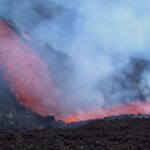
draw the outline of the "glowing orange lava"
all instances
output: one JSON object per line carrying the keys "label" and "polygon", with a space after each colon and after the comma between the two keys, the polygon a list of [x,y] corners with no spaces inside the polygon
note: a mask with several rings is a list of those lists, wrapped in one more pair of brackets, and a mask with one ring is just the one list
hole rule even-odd
{"label": "glowing orange lava", "polygon": [[60,102],[58,105],[58,95],[50,76],[47,66],[42,58],[23,41],[5,22],[1,20],[0,23],[0,70],[2,74],[4,79],[6,80],[10,87],[12,91],[16,96],[19,102],[24,106],[41,115],[52,115],[56,117],[56,119],[60,119],[66,122],[73,122],[92,119],[102,118],[108,116],[123,114],[139,114],[137,113],[146,114],[150,114],[150,102],[136,102],[132,104],[117,106],[111,108],[103,109],[88,111],[79,112],[73,115],[61,117],[60,112]]}
{"label": "glowing orange lava", "polygon": [[150,112],[150,102],[137,102],[133,104],[123,105],[118,106],[110,108],[97,110],[91,112],[87,112],[79,113],[78,114],[66,117],[63,118],[64,121],[68,123],[73,122],[88,120],[93,119],[103,118],[109,116],[117,115],[122,114],[149,114]]}
{"label": "glowing orange lava", "polygon": [[42,115],[48,115],[46,114],[58,116],[57,115],[59,114],[59,109],[57,103],[57,92],[51,80],[47,66],[40,56],[25,43],[2,19],[0,22],[0,71],[1,71],[4,78],[8,83],[12,91],[16,96],[20,103],[33,111]]}

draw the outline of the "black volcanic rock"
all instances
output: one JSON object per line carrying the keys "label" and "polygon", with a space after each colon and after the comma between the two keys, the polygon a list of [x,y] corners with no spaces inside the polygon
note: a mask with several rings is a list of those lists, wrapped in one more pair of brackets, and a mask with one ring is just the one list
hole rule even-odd
{"label": "black volcanic rock", "polygon": [[98,120],[92,121],[86,125],[81,127],[69,129],[58,129],[54,131],[50,130],[38,130],[30,132],[26,132],[17,134],[11,134],[7,132],[0,131],[0,149],[19,149],[30,150],[28,149],[45,150],[49,149],[52,150],[149,150],[150,144],[150,119],[138,118],[132,118],[128,117],[126,118],[111,120]]}

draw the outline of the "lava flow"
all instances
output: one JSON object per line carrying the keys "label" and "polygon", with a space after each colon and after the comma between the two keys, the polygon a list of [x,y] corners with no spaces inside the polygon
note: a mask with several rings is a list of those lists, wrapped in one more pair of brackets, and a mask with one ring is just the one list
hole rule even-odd
{"label": "lava flow", "polygon": [[150,102],[136,102],[136,103],[125,105],[116,106],[111,108],[104,109],[100,109],[95,111],[89,112],[78,113],[78,114],[66,117],[63,118],[64,121],[68,123],[73,122],[88,120],[93,119],[103,118],[109,116],[119,115],[124,114],[149,114],[150,112]]}
{"label": "lava flow", "polygon": [[58,96],[57,91],[53,83],[46,64],[42,58],[32,49],[28,45],[4,20],[0,20],[0,70],[2,74],[4,79],[6,80],[12,91],[20,103],[22,105],[43,116],[48,115],[52,115],[56,117],[56,119],[60,119],[66,122],[73,122],[92,119],[102,118],[108,116],[123,114],[136,114],[140,113],[142,114],[146,114],[150,113],[150,102],[136,102],[132,104],[117,106],[111,108],[103,109],[88,111],[84,111],[73,115],[67,116],[62,117],[63,113],[60,110],[60,104],[58,104]]}
{"label": "lava flow", "polygon": [[25,43],[15,31],[3,20],[1,20],[0,23],[0,70],[2,74],[4,79],[5,79],[18,100],[22,105],[32,110],[33,111],[42,115],[53,115],[57,116],[59,113],[59,111],[57,103],[57,92],[50,78],[50,75],[47,66],[40,56]]}

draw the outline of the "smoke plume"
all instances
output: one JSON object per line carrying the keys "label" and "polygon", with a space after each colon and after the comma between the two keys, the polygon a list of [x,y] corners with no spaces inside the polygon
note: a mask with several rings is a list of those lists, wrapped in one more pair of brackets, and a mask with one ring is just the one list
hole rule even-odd
{"label": "smoke plume", "polygon": [[[135,82],[131,79],[129,79],[130,82],[126,82],[128,80],[127,75],[131,77],[131,71],[133,76],[137,75],[127,67],[132,67],[132,58],[136,57],[142,59],[149,61],[150,57],[149,47],[150,19],[149,0],[138,1],[122,0],[123,1],[115,0],[92,0],[88,1],[84,0],[71,1],[67,0],[21,0],[23,1],[15,0],[14,1],[8,0],[1,0],[0,5],[0,14],[13,20],[20,28],[29,33],[32,37],[47,43],[49,43],[59,54],[61,50],[68,55],[69,61],[67,61],[67,66],[72,69],[71,74],[67,74],[67,80],[62,81],[65,86],[59,87],[59,91],[62,96],[60,101],[63,102],[62,113],[63,116],[78,115],[103,109],[118,104],[128,104],[142,99],[139,95],[144,96],[144,101],[148,101],[149,97],[146,90],[149,90],[150,76],[148,69],[143,68],[138,82]],[[121,84],[120,80],[128,83],[123,87]],[[128,68],[129,70],[124,72],[124,68]],[[47,55],[44,51],[41,55]],[[47,62],[51,62],[46,56]],[[62,70],[61,75],[66,74]],[[54,69],[59,70],[59,67]]]}

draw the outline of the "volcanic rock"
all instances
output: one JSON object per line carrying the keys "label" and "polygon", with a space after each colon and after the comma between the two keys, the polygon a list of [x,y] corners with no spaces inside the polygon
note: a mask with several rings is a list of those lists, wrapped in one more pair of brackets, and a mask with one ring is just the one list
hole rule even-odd
{"label": "volcanic rock", "polygon": [[109,120],[103,119],[105,120],[98,120],[92,121],[86,125],[81,127],[69,129],[58,129],[53,131],[51,130],[38,130],[30,132],[26,132],[18,134],[11,134],[7,132],[0,131],[0,149],[26,149],[24,150],[32,149],[39,149],[45,150],[49,149],[54,150],[149,150],[150,144],[150,118],[132,118],[128,117],[120,119]]}

